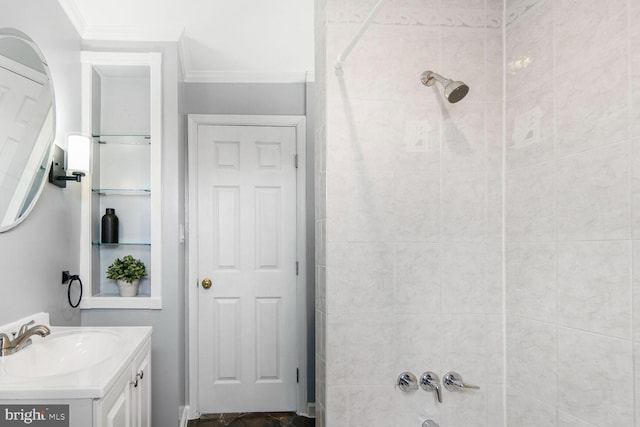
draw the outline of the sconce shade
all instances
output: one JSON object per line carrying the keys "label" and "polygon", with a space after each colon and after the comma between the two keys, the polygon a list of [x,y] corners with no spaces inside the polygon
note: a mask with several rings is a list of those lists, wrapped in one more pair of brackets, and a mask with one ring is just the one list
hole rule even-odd
{"label": "sconce shade", "polygon": [[71,172],[76,172],[82,174],[88,174],[90,170],[90,140],[87,136],[80,134],[69,134],[67,140],[67,170]]}

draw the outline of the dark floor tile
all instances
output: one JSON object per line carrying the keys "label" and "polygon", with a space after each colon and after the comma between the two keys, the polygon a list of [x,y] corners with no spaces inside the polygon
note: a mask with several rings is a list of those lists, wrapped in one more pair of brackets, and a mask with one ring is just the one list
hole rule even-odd
{"label": "dark floor tile", "polygon": [[280,413],[237,413],[215,414],[203,414],[199,420],[190,420],[187,427],[315,427],[315,420],[311,418],[302,417],[290,412]]}

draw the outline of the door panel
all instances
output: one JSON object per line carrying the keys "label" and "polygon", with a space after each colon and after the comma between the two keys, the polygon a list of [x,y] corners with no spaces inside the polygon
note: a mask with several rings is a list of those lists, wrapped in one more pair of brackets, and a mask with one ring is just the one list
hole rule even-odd
{"label": "door panel", "polygon": [[213,285],[208,291],[200,286],[199,295],[200,330],[199,353],[200,374],[199,407],[201,412],[289,411],[296,409],[296,369],[297,351],[295,322],[296,278],[296,175],[294,159],[296,152],[295,127],[199,125],[198,130],[198,178],[199,278],[211,278]]}

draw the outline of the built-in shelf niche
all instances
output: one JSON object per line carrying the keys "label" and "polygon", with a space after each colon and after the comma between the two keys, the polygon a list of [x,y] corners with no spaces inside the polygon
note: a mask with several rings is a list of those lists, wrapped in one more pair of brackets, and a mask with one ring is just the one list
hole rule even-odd
{"label": "built-in shelf niche", "polygon": [[[92,170],[89,178],[83,181],[81,263],[81,278],[89,277],[90,281],[85,286],[85,297],[81,305],[82,309],[99,308],[161,308],[161,129],[161,82],[160,77],[161,57],[159,53],[82,52],[83,104],[83,132],[92,136]],[[141,281],[137,297],[119,297],[116,281],[106,279],[106,270],[114,259],[129,255],[142,260],[147,267],[148,276]],[[119,244],[101,243],[101,219],[107,208],[113,208],[119,219]]]}

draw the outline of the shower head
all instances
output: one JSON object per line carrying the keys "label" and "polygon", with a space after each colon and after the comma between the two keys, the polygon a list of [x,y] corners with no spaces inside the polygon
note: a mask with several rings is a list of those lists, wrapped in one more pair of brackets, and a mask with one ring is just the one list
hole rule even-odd
{"label": "shower head", "polygon": [[444,95],[450,103],[456,103],[465,97],[469,91],[469,87],[462,81],[455,81],[445,78],[438,74],[431,71],[424,71],[421,76],[421,82],[427,86],[433,86],[437,80],[444,88]]}

